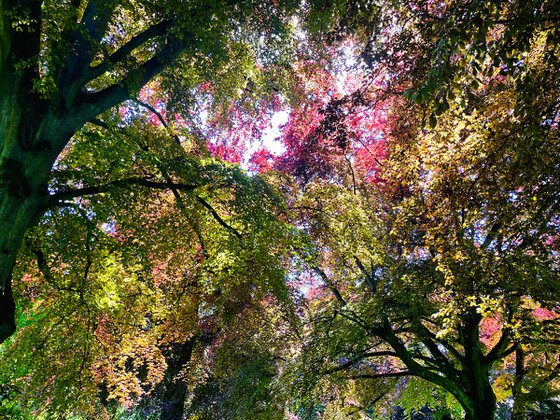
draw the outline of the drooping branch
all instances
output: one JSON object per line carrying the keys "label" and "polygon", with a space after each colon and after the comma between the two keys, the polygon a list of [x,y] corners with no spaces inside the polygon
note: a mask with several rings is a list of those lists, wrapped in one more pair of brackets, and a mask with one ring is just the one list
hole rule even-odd
{"label": "drooping branch", "polygon": [[[140,100],[134,98],[134,102],[147,109],[155,115],[163,126],[167,129],[169,129],[169,125],[168,124],[161,113],[159,111],[149,104]],[[174,140],[177,145],[181,145],[181,142],[179,138],[176,134],[172,134]]]}
{"label": "drooping branch", "polygon": [[151,105],[138,99],[134,99],[134,102],[143,107],[147,109],[155,115],[163,126],[168,129],[168,124],[160,112]]}
{"label": "drooping branch", "polygon": [[52,287],[58,291],[65,291],[75,293],[79,293],[79,290],[75,288],[60,286],[52,274],[52,270],[47,261],[47,259],[40,247],[30,238],[27,238],[25,242],[27,248],[34,254],[37,265],[46,282]]}
{"label": "drooping branch", "polygon": [[409,376],[413,376],[415,375],[411,372],[407,370],[408,371],[392,372],[383,373],[375,374],[364,374],[354,375],[349,378],[351,379],[372,379],[385,378],[398,377]]}
{"label": "drooping branch", "polygon": [[205,207],[211,214],[218,223],[229,231],[233,233],[238,239],[242,238],[241,234],[234,228],[230,225],[226,223],[223,219],[211,205],[205,200],[199,196],[196,196],[197,201]]}
{"label": "drooping branch", "polygon": [[[203,185],[195,185],[175,183],[172,180],[166,168],[157,162],[157,167],[167,182],[157,183],[147,180],[134,178],[127,180],[115,181],[112,183],[106,184],[100,187],[91,187],[87,189],[74,190],[77,196],[83,195],[84,190],[91,191],[93,188],[95,193],[105,192],[123,181],[132,181],[132,184],[136,183],[145,186],[155,188],[159,186],[163,189],[167,189],[171,190],[177,205],[195,232],[200,242],[203,252],[205,252],[204,241],[200,231],[193,223],[188,213],[184,200],[178,191],[190,191]],[[196,196],[197,201],[208,210],[215,220],[222,226],[235,235],[239,240],[243,237],[237,230],[227,223],[209,203],[200,196]],[[161,114],[155,108],[148,104],[139,100],[135,99],[135,102],[154,113],[166,128],[168,127],[167,123]],[[90,122],[106,129],[110,128],[106,123],[96,118],[91,118]],[[176,143],[180,144],[178,137],[174,135]],[[66,193],[65,191],[58,194]],[[82,191],[82,194],[77,193]]]}
{"label": "drooping branch", "polygon": [[357,364],[363,360],[368,358],[379,357],[398,357],[396,353],[392,351],[378,351],[376,352],[368,352],[364,353],[359,356],[352,359],[334,368],[328,369],[323,372],[325,374],[329,374],[345,370],[350,368]]}
{"label": "drooping branch", "polygon": [[370,333],[376,330],[376,326],[367,325],[369,324],[362,318],[352,311],[349,311],[339,310],[338,313],[341,317],[345,318],[358,325],[362,328],[367,332]]}

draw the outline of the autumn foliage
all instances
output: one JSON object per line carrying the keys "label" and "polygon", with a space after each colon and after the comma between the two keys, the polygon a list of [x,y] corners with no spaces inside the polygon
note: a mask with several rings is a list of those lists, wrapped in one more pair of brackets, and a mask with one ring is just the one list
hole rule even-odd
{"label": "autumn foliage", "polygon": [[[1,117],[0,216],[22,225],[0,237],[9,249],[0,253],[1,318],[0,416],[11,418],[311,419],[388,418],[420,412],[435,418],[496,419],[556,418],[560,413],[560,329],[559,192],[560,33],[557,1],[335,2],[106,2],[0,2],[0,31],[7,36],[0,49],[13,52],[24,36],[37,42],[33,55],[0,54],[0,73],[16,83],[0,106],[33,105],[34,123],[26,129]],[[41,180],[26,181],[35,170]],[[17,185],[13,174],[26,175]]]}

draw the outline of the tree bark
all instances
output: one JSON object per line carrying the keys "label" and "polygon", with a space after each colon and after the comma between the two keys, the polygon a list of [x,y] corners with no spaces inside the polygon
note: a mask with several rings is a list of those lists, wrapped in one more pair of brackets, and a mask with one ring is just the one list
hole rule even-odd
{"label": "tree bark", "polygon": [[[433,359],[433,364],[439,366],[441,374],[436,373],[431,369],[416,362],[402,341],[396,336],[388,319],[384,320],[383,325],[376,331],[392,348],[411,373],[425,380],[440,386],[453,395],[461,405],[464,411],[466,420],[494,420],[496,412],[496,398],[491,386],[489,378],[489,373],[491,362],[486,361],[479,338],[479,329],[480,315],[474,311],[464,315],[460,338],[464,351],[464,356],[461,360],[462,370],[450,370],[447,362],[442,358],[446,357],[438,351],[437,347],[432,349],[433,354],[441,357]],[[431,348],[435,345],[429,341],[429,337],[423,336],[420,329],[419,337],[423,337],[426,348]]]}
{"label": "tree bark", "polygon": [[463,405],[463,409],[465,410],[465,420],[492,420],[495,418],[496,410],[496,398],[489,381],[487,374],[486,376],[478,378],[476,386],[469,395],[471,400],[468,406]]}
{"label": "tree bark", "polygon": [[[0,232],[0,343],[10,336],[15,330],[14,316],[15,306],[11,293],[11,280],[13,268],[26,231],[38,221],[45,211],[49,196],[47,186],[51,169],[58,152],[51,146],[52,142],[47,138],[42,137],[35,129],[28,130],[24,128],[25,123],[23,105],[19,103],[11,108],[12,114],[11,119],[0,127],[0,132],[2,136],[2,148],[0,152],[0,218],[2,225]],[[46,118],[41,121],[41,125],[55,123]],[[15,126],[16,130],[11,129],[10,125]],[[39,147],[27,146],[41,144]],[[42,140],[36,142],[38,136]]]}
{"label": "tree bark", "polygon": [[482,317],[474,311],[466,316],[461,333],[465,354],[465,364],[464,368],[465,386],[469,400],[466,404],[462,404],[466,414],[465,420],[491,420],[495,418],[496,408],[496,398],[489,379],[489,372],[490,366],[485,360],[480,341],[479,330],[479,324]]}
{"label": "tree bark", "polygon": [[[59,125],[60,121],[53,117],[46,117],[44,103],[37,97],[29,93],[27,81],[21,79],[15,69],[4,66],[0,76],[0,107],[2,111],[0,121],[0,217],[2,224],[0,231],[0,343],[10,336],[15,330],[14,314],[15,306],[11,293],[11,279],[13,267],[26,230],[39,220],[44,212],[48,197],[47,183],[52,166],[59,152],[54,145],[63,141],[64,132]],[[57,139],[51,138],[55,131]]]}

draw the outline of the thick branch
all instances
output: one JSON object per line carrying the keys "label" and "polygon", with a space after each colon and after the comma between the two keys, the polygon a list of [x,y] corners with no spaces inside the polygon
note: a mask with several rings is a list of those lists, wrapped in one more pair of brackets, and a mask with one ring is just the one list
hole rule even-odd
{"label": "thick branch", "polygon": [[89,0],[83,15],[81,22],[87,28],[88,36],[93,42],[99,43],[102,39],[107,29],[117,3],[116,1]]}
{"label": "thick branch", "polygon": [[[418,329],[419,336],[422,342],[426,347],[435,360],[436,364],[437,364],[453,373],[458,374],[458,371],[454,368],[452,364],[448,359],[442,352],[436,342],[436,335],[420,322],[419,322],[414,325],[416,329]],[[459,361],[463,361],[460,358]]]}
{"label": "thick branch", "polygon": [[377,281],[375,277],[374,272],[368,272],[360,260],[357,256],[354,256],[357,265],[360,270],[364,276],[372,292],[375,292],[377,288]]}
{"label": "thick branch", "polygon": [[[42,12],[41,9],[41,1],[35,0],[21,0],[17,2],[6,2],[9,3],[16,3],[11,5],[3,4],[4,9],[2,13],[8,15],[12,13],[11,21],[7,28],[11,28],[11,35],[13,43],[12,53],[16,64],[20,61],[32,59],[38,56],[40,47],[40,36]],[[39,70],[33,65],[29,65],[32,63],[27,63],[25,67],[28,67],[24,71],[31,71],[34,75]],[[26,15],[22,16],[23,12]]]}
{"label": "thick branch", "polygon": [[123,45],[101,63],[98,65],[89,69],[86,76],[86,81],[88,82],[100,76],[111,69],[115,65],[125,60],[130,54],[134,50],[153,38],[165,35],[172,26],[173,22],[169,20],[166,20],[152,26],[135,36]]}
{"label": "thick branch", "polygon": [[496,361],[504,357],[513,351],[517,348],[517,344],[512,345],[513,350],[507,352],[507,347],[510,337],[511,330],[504,328],[501,336],[499,340],[496,344],[491,350],[484,358],[486,363],[491,364]]}
{"label": "thick branch", "polygon": [[107,109],[135,96],[136,92],[175,60],[186,47],[191,38],[186,33],[183,40],[172,39],[168,41],[166,45],[151,58],[133,70],[129,71],[127,75],[119,82],[100,91],[92,93],[81,93],[75,113],[85,121],[91,120]]}
{"label": "thick branch", "polygon": [[[75,50],[70,54],[66,54],[64,48],[58,52],[60,58],[64,58],[64,65],[59,68],[59,74],[55,79],[61,92],[65,97],[66,103],[72,103],[75,94],[81,89],[85,83],[85,76],[88,70],[89,65],[97,52],[101,41],[107,30],[115,9],[117,2],[113,1],[89,0],[82,16],[82,18],[78,25],[62,34],[62,39],[68,39]],[[74,11],[77,19],[78,10],[77,7]],[[59,46],[54,44],[53,48],[56,50]]]}
{"label": "thick branch", "polygon": [[[439,338],[431,331],[427,327],[423,326],[424,328],[424,333],[428,335],[431,339],[437,343],[442,345],[459,363],[463,364],[465,361],[464,355],[463,355],[446,340]],[[432,322],[432,321],[428,319],[424,319],[425,321]]]}
{"label": "thick branch", "polygon": [[488,247],[497,236],[500,229],[502,225],[501,222],[496,222],[491,228],[486,237],[481,247],[484,249],[488,248]]}
{"label": "thick branch", "polygon": [[430,368],[423,366],[413,359],[413,356],[406,347],[404,343],[396,336],[389,320],[385,317],[383,324],[383,328],[380,332],[382,338],[386,340],[389,345],[394,349],[400,359],[410,371],[410,374],[418,376],[430,382],[442,387],[455,396],[462,405],[468,402],[469,398],[458,379],[453,377],[446,377],[435,372]]}
{"label": "thick branch", "polygon": [[[22,95],[33,95],[33,80],[39,76],[39,69],[38,60],[40,48],[40,35],[42,14],[40,0],[22,0],[18,1],[0,1],[0,77],[11,83],[17,78],[22,85],[20,89]],[[4,89],[2,84],[4,80],[0,80],[0,85]],[[15,69],[20,65],[21,69]],[[0,94],[5,95],[4,90]],[[16,86],[10,86],[12,89]]]}

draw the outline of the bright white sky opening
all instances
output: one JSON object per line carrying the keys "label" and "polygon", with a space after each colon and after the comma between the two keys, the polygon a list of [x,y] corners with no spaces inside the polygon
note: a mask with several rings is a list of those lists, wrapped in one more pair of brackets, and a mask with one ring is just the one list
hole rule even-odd
{"label": "bright white sky opening", "polygon": [[242,166],[247,169],[248,165],[248,160],[254,152],[262,147],[267,148],[273,155],[278,156],[285,152],[286,149],[284,145],[279,139],[281,132],[280,127],[288,122],[289,112],[285,111],[280,111],[273,114],[269,127],[262,133],[262,142],[256,142],[252,144],[245,155],[245,160]]}

